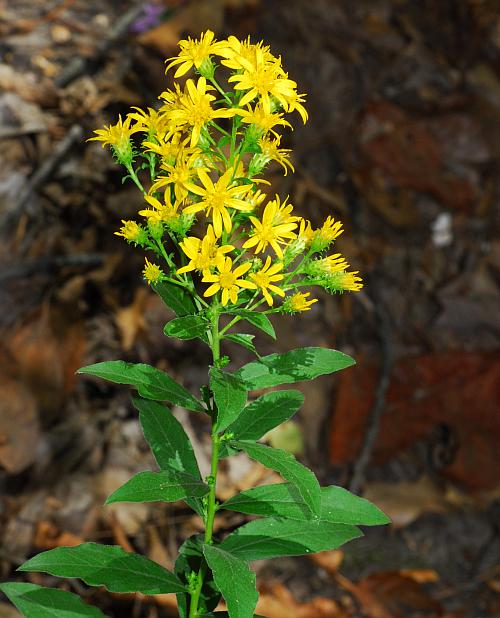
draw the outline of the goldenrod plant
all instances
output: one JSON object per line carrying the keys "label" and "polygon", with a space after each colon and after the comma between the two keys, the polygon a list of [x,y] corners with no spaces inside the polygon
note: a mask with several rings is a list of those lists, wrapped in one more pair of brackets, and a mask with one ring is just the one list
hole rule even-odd
{"label": "goldenrod plant", "polygon": [[[244,325],[249,324],[275,339],[275,332],[269,316],[276,313],[301,314],[317,302],[310,290],[319,287],[331,293],[357,292],[363,281],[340,253],[328,253],[343,227],[331,216],[317,229],[295,211],[289,200],[269,192],[262,174],[271,162],[277,162],[286,174],[294,171],[289,150],[281,147],[281,132],[291,128],[295,113],[306,123],[305,98],[266,45],[229,37],[218,42],[209,30],[198,39],[181,40],[179,55],[167,61],[167,71],[174,70],[175,88],[162,92],[158,109],[135,109],[114,125],[97,130],[94,138],[107,146],[145,197],[136,220],[124,220],[116,234],[148,253],[143,272],[145,280],[177,316],[165,325],[164,334],[184,340],[198,338],[210,348],[213,359],[199,397],[189,392],[166,373],[152,366],[113,360],[84,367],[79,372],[133,387],[138,392],[133,399],[146,438],[160,470],[140,472],[109,496],[106,503],[184,501],[202,520],[204,532],[184,541],[172,572],[141,555],[127,552],[120,547],[91,543],[53,549],[31,558],[19,570],[80,579],[90,586],[104,586],[113,593],[176,594],[181,618],[221,617],[252,618],[258,601],[255,573],[249,568],[251,561],[331,550],[363,534],[358,527],[385,524],[389,521],[377,507],[337,486],[321,487],[315,475],[291,454],[260,442],[265,433],[291,418],[304,402],[300,390],[274,388],[311,379],[350,367],[355,360],[339,351],[314,346],[261,357]],[[26,617],[100,616],[104,615],[69,592],[25,583],[6,583],[0,588]],[[242,453],[279,474],[285,482],[254,487],[220,503],[217,499],[217,477],[221,459]],[[203,479],[190,440],[168,403],[210,417],[211,472]],[[223,509],[249,515],[252,519],[223,538],[214,535],[214,518]],[[223,344],[229,341],[244,347],[255,359],[236,370],[229,370]],[[271,388],[256,399],[250,393]],[[227,610],[216,610],[222,601]]]}

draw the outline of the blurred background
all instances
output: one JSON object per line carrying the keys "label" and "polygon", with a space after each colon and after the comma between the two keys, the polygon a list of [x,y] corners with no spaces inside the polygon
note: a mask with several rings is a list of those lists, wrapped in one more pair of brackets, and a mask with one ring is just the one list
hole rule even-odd
{"label": "blurred background", "polygon": [[[147,362],[169,371],[195,392],[204,381],[209,355],[201,344],[164,338],[161,328],[171,315],[142,281],[143,254],[113,235],[122,220],[134,217],[143,200],[98,143],[85,141],[97,127],[114,122],[132,106],[154,106],[159,93],[172,84],[164,73],[164,59],[176,54],[178,40],[210,28],[218,34],[265,40],[307,97],[310,122],[289,134],[285,146],[294,149],[295,175],[282,176],[280,167],[268,169],[273,192],[289,196],[298,211],[318,225],[328,214],[342,220],[346,231],[336,245],[366,280],[362,293],[322,297],[310,312],[295,318],[276,318],[279,351],[303,345],[332,346],[357,357],[357,367],[301,386],[307,402],[294,421],[269,438],[274,445],[291,450],[315,470],[322,483],[342,485],[366,496],[390,514],[394,525],[368,533],[341,550],[313,557],[275,560],[255,565],[262,595],[258,611],[269,618],[492,618],[500,615],[499,344],[500,249],[498,204],[500,195],[500,6],[498,0],[221,0],[136,2],[129,0],[0,0],[0,580],[16,579],[15,567],[40,550],[92,540],[119,544],[171,567],[180,541],[200,528],[184,505],[118,504],[102,508],[103,498],[133,474],[153,466],[126,389],[73,375],[79,366],[111,358]],[[39,574],[25,575],[33,582],[75,590],[112,617],[154,618],[177,615],[173,597],[117,596]],[[222,470],[218,498],[274,478],[263,468],[239,457]],[[202,470],[208,469],[204,420],[176,409],[198,449]],[[220,516],[218,534],[240,524],[244,518],[236,513]],[[275,342],[258,337],[261,352],[277,351]],[[241,350],[230,349],[236,365],[249,360]],[[18,615],[0,600],[0,617]]]}

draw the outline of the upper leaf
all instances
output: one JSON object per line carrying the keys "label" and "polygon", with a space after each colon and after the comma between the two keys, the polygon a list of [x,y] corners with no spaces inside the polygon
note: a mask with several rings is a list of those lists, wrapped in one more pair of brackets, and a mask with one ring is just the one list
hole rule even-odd
{"label": "upper leaf", "polygon": [[258,598],[258,594],[255,586],[256,576],[249,568],[246,562],[217,546],[209,545],[204,545],[203,549],[205,557],[209,566],[212,571],[215,583],[222,594],[226,602],[230,618],[253,618]]}
{"label": "upper leaf", "polygon": [[166,324],[164,328],[164,333],[169,336],[185,340],[193,339],[197,337],[207,340],[207,330],[209,323],[205,317],[198,315],[186,315],[186,316],[175,318]]}
{"label": "upper leaf", "polygon": [[299,521],[272,518],[255,520],[239,528],[231,534],[222,542],[221,547],[232,554],[249,561],[285,556],[295,556],[335,549],[347,542],[363,535],[359,529],[353,526],[320,521]]}
{"label": "upper leaf", "polygon": [[[258,515],[268,517],[279,517],[303,521],[309,519],[310,515],[306,504],[295,486],[288,483],[259,486],[242,492],[231,498],[219,507],[251,515]],[[321,488],[321,505],[320,520],[327,522],[369,526],[389,523],[389,518],[377,507],[365,499],[359,497],[340,487],[331,486]]]}
{"label": "upper leaf", "polygon": [[313,379],[319,376],[337,371],[355,364],[354,359],[341,352],[325,348],[311,347],[292,350],[283,354],[272,354],[261,358],[242,367],[237,373],[245,382],[249,390],[258,389]]}
{"label": "upper leaf", "polygon": [[249,310],[242,309],[238,309],[231,312],[233,315],[237,315],[268,335],[274,339],[276,339],[276,335],[275,330],[271,322],[267,316],[263,313]]}
{"label": "upper leaf", "polygon": [[257,349],[253,343],[254,335],[249,334],[231,333],[232,334],[225,335],[223,339],[231,341],[247,349],[252,352],[258,356]]}
{"label": "upper leaf", "polygon": [[272,448],[259,443],[240,441],[230,441],[229,445],[233,447],[244,451],[253,459],[261,463],[265,466],[278,472],[282,477],[295,485],[311,513],[313,517],[319,517],[321,510],[321,499],[320,486],[316,477],[312,471],[298,462],[292,454],[283,450]]}
{"label": "upper leaf", "polygon": [[210,388],[213,394],[217,410],[217,431],[222,431],[236,419],[244,407],[247,399],[247,389],[245,384],[237,375],[212,367],[210,370]]}
{"label": "upper leaf", "polygon": [[[174,417],[168,408],[155,402],[139,398],[134,398],[133,403],[140,413],[139,418],[146,439],[160,468],[164,470],[172,469],[189,473],[197,479],[201,479],[197,461],[190,441],[180,422]],[[194,498],[190,498],[185,500],[198,514],[202,513],[201,500]]]}
{"label": "upper leaf", "polygon": [[160,296],[167,306],[171,308],[175,312],[177,316],[191,315],[196,313],[196,307],[192,297],[185,289],[177,285],[164,281],[153,284],[152,286],[155,292]]}
{"label": "upper leaf", "polygon": [[63,590],[42,587],[31,583],[7,582],[0,585],[0,589],[10,600],[22,614],[26,618],[76,618],[80,617],[95,618],[105,618],[104,614],[97,608],[83,602],[81,598],[70,592]]}
{"label": "upper leaf", "polygon": [[153,502],[157,501],[172,502],[191,497],[202,497],[209,492],[209,487],[204,482],[188,473],[180,472],[171,469],[160,472],[143,471],[137,474],[114,492],[107,498],[106,504],[121,502]]}
{"label": "upper leaf", "polygon": [[265,394],[247,405],[239,416],[226,430],[234,435],[234,439],[239,440],[257,440],[263,436],[272,429],[290,418],[297,412],[304,402],[304,396],[300,391],[291,389],[291,390],[274,391]]}
{"label": "upper leaf", "polygon": [[193,411],[205,411],[200,402],[165,372],[146,364],[134,364],[119,360],[96,363],[79,369],[77,373],[92,375],[115,383],[131,385],[137,389],[140,396],[149,399],[159,401],[167,401]]}
{"label": "upper leaf", "polygon": [[94,543],[85,543],[74,547],[61,547],[41,553],[24,563],[18,570],[25,571],[45,572],[55,576],[71,578],[79,578],[89,585],[94,586],[105,586],[109,591],[121,593],[130,592],[140,592],[144,594],[157,594],[183,591],[185,588],[174,574],[168,571],[158,564],[141,555],[125,552],[120,546],[107,546]]}

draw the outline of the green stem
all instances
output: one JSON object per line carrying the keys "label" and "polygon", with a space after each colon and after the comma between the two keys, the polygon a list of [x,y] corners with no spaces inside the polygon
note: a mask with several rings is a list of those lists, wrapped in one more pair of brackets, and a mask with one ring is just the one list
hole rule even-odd
{"label": "green stem", "polygon": [[[216,497],[216,485],[220,447],[221,440],[217,433],[216,419],[215,415],[216,411],[214,404],[212,412],[213,416],[212,421],[211,439],[212,443],[211,466],[210,475],[207,480],[210,488],[207,499],[205,523],[205,531],[204,540],[206,544],[211,544],[213,540],[213,532],[215,516],[217,508]],[[220,358],[220,340],[221,336],[219,330],[219,309],[215,302],[212,308],[213,312],[211,322],[211,346],[214,366],[218,365]],[[203,562],[198,573],[196,586],[191,593],[190,609],[188,618],[199,618],[199,612],[198,606],[206,572],[206,564]]]}
{"label": "green stem", "polygon": [[133,165],[127,165],[126,167],[132,180],[145,196],[146,192],[135,171],[132,166]]}

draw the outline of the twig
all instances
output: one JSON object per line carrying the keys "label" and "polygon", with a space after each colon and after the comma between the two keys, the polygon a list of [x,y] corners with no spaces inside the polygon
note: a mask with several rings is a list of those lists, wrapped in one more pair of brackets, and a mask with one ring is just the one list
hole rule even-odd
{"label": "twig", "polygon": [[130,26],[140,15],[144,9],[143,3],[140,3],[132,7],[123,15],[119,18],[107,37],[97,48],[92,58],[88,58],[76,57],[57,75],[54,81],[56,87],[63,88],[83,74],[87,72],[92,64],[96,64],[102,59],[127,31]]}
{"label": "twig", "polygon": [[[34,193],[44,184],[49,180],[61,163],[75,142],[79,141],[83,135],[83,131],[80,125],[75,124],[69,130],[65,137],[57,143],[49,157],[36,171],[30,178],[23,190],[20,193],[15,203],[6,215],[3,224],[4,229],[11,229],[24,210],[29,210],[27,206]],[[29,211],[28,214],[33,214]]]}
{"label": "twig", "polygon": [[377,281],[372,281],[370,287],[370,295],[373,301],[379,329],[379,335],[381,346],[381,367],[374,402],[367,418],[367,426],[359,453],[355,462],[349,488],[354,493],[359,493],[364,483],[366,469],[370,461],[379,432],[381,418],[386,402],[386,396],[389,385],[394,359],[394,352],[391,337],[391,325],[389,315],[382,301]]}
{"label": "twig", "polygon": [[94,268],[102,265],[103,261],[103,256],[99,254],[89,253],[83,253],[70,255],[46,257],[22,263],[5,270],[0,274],[0,283],[5,283],[13,279],[21,279],[34,274],[49,274],[56,270],[67,267],[73,267]]}

